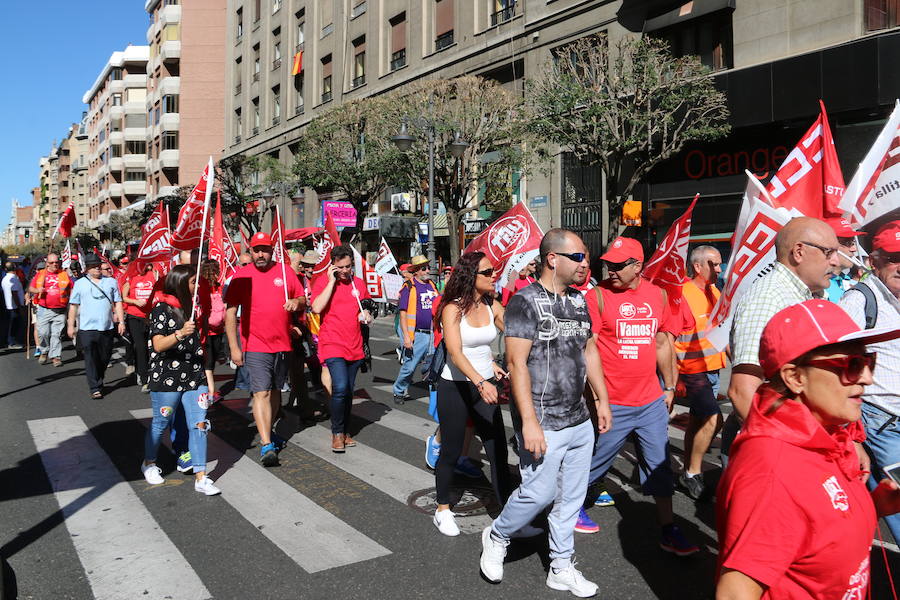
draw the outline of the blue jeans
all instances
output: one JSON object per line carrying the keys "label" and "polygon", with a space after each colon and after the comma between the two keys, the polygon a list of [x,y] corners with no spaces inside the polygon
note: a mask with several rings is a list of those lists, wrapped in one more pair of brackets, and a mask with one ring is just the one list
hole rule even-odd
{"label": "blue jeans", "polygon": [[[868,486],[870,490],[874,489],[880,480],[886,477],[882,470],[886,466],[900,462],[900,419],[895,419],[891,422],[892,416],[872,405],[864,402],[861,407],[862,413],[862,421],[864,425],[867,439],[863,444],[871,459],[871,475],[868,481]],[[900,513],[884,517],[884,518],[895,540],[900,540]]]}
{"label": "blue jeans", "polygon": [[431,333],[427,333],[416,331],[414,336],[412,357],[405,360],[402,364],[398,375],[393,387],[393,394],[396,396],[402,396],[406,395],[414,372],[417,366],[425,359],[428,354],[433,352],[433,337]]}
{"label": "blue jeans", "polygon": [[574,528],[587,490],[589,469],[594,437],[593,423],[589,421],[557,431],[543,430],[547,449],[540,460],[535,461],[533,455],[525,449],[521,432],[517,432],[520,461],[519,468],[522,480],[521,484],[510,496],[497,519],[492,523],[492,534],[508,541],[516,531],[529,524],[546,506],[554,505],[548,516],[550,559],[567,560],[574,554]]}
{"label": "blue jeans", "polygon": [[333,434],[342,434],[346,432],[346,427],[350,419],[355,382],[357,372],[363,361],[362,360],[348,361],[342,358],[327,358],[325,362],[332,380],[332,389],[330,409]]}
{"label": "blue jeans", "polygon": [[[183,407],[186,420],[190,425],[188,443],[194,473],[206,470],[207,435],[211,427],[206,417],[208,405],[208,388],[204,385],[195,390],[183,392],[151,392],[151,400],[153,419],[145,438],[145,461],[155,461],[159,445],[165,430],[171,426],[178,404]],[[205,424],[205,428],[200,428],[199,424]]]}

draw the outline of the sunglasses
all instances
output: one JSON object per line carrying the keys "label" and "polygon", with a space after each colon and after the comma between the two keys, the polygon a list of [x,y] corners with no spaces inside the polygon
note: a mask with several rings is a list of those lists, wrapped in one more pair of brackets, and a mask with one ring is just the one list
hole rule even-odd
{"label": "sunglasses", "polygon": [[900,263],[900,252],[890,253],[883,252],[879,251],[879,258],[886,263],[896,264]]}
{"label": "sunglasses", "polygon": [[565,257],[577,263],[584,261],[587,255],[586,253],[571,253],[555,252],[553,253]]}
{"label": "sunglasses", "polygon": [[614,263],[614,262],[605,261],[607,266],[608,271],[613,272],[617,272],[623,269],[636,263],[637,261],[630,259],[623,262]]}
{"label": "sunglasses", "polygon": [[838,373],[843,384],[848,385],[858,383],[867,367],[870,371],[874,371],[876,363],[877,353],[871,351],[870,353],[849,355],[841,357],[832,358],[812,359],[805,362],[802,366],[808,365]]}
{"label": "sunglasses", "polygon": [[800,241],[799,243],[816,248],[823,252],[826,259],[830,259],[838,250],[838,248],[830,248],[826,247],[816,244],[804,241]]}
{"label": "sunglasses", "polygon": [[493,276],[494,272],[495,272],[494,268],[489,268],[475,272],[479,275],[485,276],[488,277]]}
{"label": "sunglasses", "polygon": [[58,264],[61,262],[59,261],[47,261],[46,265],[47,264],[50,265],[54,264]]}

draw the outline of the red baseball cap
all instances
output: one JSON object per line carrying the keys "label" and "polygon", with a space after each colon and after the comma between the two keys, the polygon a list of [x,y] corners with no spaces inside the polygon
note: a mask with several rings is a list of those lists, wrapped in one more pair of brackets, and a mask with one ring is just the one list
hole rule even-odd
{"label": "red baseball cap", "polygon": [[860,329],[852,319],[838,304],[822,299],[811,299],[784,309],[774,315],[765,327],[761,337],[759,353],[760,363],[767,378],[775,374],[781,366],[816,348],[827,345],[851,341],[858,341],[866,344],[875,343],[900,337],[900,330],[887,327],[868,329]]}
{"label": "red baseball cap", "polygon": [[250,246],[251,248],[259,246],[272,246],[273,244],[272,240],[269,234],[262,232],[258,232],[253,235],[250,241]]}
{"label": "red baseball cap", "polygon": [[632,238],[622,237],[617,237],[608,248],[606,252],[600,258],[601,260],[612,263],[622,263],[630,259],[634,259],[640,261],[644,261],[644,253],[641,244],[636,240]]}
{"label": "red baseball cap", "polygon": [[838,238],[848,238],[867,234],[864,232],[854,230],[846,219],[841,217],[834,217],[832,218],[825,218],[824,221],[831,227]]}
{"label": "red baseball cap", "polygon": [[883,250],[889,252],[900,252],[900,220],[896,220],[886,224],[878,230],[873,240],[873,248]]}
{"label": "red baseball cap", "polygon": [[120,264],[127,264],[131,261],[130,260],[128,256],[121,257]]}
{"label": "red baseball cap", "polygon": [[411,266],[409,263],[405,263],[400,266],[400,271],[408,271]]}

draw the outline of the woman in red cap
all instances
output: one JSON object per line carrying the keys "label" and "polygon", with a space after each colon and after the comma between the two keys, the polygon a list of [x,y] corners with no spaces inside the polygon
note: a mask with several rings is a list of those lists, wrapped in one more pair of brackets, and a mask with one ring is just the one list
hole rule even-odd
{"label": "woman in red cap", "polygon": [[900,487],[886,478],[870,495],[864,483],[868,474],[862,471],[853,443],[865,437],[859,422],[863,387],[871,383],[876,354],[866,352],[865,344],[900,337],[900,331],[887,329],[860,330],[840,306],[815,298],[787,308],[776,314],[763,330],[760,347],[760,362],[768,382],[758,390],[743,429],[732,447],[732,457],[718,487],[717,524],[720,548],[717,599],[786,598],[792,599],[865,598],[869,582],[869,556],[877,517],[900,512]]}

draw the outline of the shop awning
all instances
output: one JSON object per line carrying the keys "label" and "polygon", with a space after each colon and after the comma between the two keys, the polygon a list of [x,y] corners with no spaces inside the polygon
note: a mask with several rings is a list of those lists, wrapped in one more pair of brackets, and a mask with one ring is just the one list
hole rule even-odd
{"label": "shop awning", "polygon": [[643,32],[650,32],[658,30],[721,10],[728,9],[734,10],[735,6],[735,0],[691,0],[674,9],[654,18],[646,20],[643,28]]}

